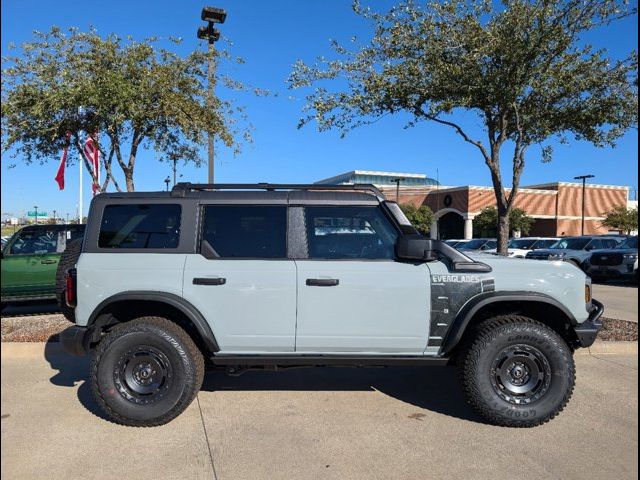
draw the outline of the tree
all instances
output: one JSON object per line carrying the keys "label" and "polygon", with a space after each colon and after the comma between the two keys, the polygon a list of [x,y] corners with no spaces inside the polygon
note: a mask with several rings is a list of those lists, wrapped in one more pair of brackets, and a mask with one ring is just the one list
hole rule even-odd
{"label": "tree", "polygon": [[617,206],[605,213],[605,219],[601,222],[603,226],[613,230],[617,230],[629,234],[638,230],[638,208],[628,209],[624,206]]}
{"label": "tree", "polygon": [[[2,83],[2,150],[15,149],[13,156],[29,164],[35,161],[43,163],[51,159],[58,159],[65,145],[71,145],[69,161],[81,158],[96,184],[90,163],[82,149],[87,135],[93,136],[99,147],[106,176],[99,190],[104,191],[110,182],[121,191],[112,170],[113,157],[122,170],[127,191],[135,190],[134,173],[138,151],[144,145],[164,154],[165,159],[179,158],[200,165],[199,149],[206,141],[206,132],[210,130],[228,147],[238,150],[240,133],[247,139],[246,128],[238,129],[238,119],[243,118],[242,111],[227,101],[214,97],[210,107],[206,102],[206,66],[210,53],[197,51],[183,57],[157,46],[158,38],[152,38],[139,42],[129,38],[125,41],[114,34],[101,38],[94,29],[85,34],[72,27],[66,33],[56,26],[47,33],[34,32],[35,40],[22,45],[21,55],[3,58]],[[225,85],[239,90],[245,86],[225,77],[221,77]],[[213,61],[228,57],[224,51],[215,49]]]}
{"label": "tree", "polygon": [[423,205],[418,208],[410,204],[402,204],[400,207],[408,219],[418,232],[424,235],[428,234],[432,223],[434,219],[433,211],[427,206]]}
{"label": "tree", "polygon": [[[480,236],[492,236],[497,232],[499,227],[498,218],[498,210],[494,207],[486,207],[474,218],[473,222],[475,235]],[[510,213],[509,220],[510,231],[508,236],[512,236],[514,231],[519,231],[523,235],[528,235],[535,221],[534,219],[528,216],[524,210],[517,208],[513,208]]]}
{"label": "tree", "polygon": [[[452,0],[445,2],[429,1],[422,5],[406,0],[382,14],[363,7],[355,0],[354,12],[372,22],[374,32],[371,41],[362,45],[354,38],[349,48],[334,42],[335,59],[319,58],[315,64],[296,62],[289,80],[290,88],[317,87],[307,96],[306,115],[300,122],[300,126],[315,120],[320,131],[338,129],[344,135],[353,128],[372,123],[386,115],[403,113],[409,115],[407,127],[422,121],[428,121],[449,127],[477,150],[489,169],[497,203],[499,251],[506,255],[510,213],[513,209],[529,149],[539,144],[542,161],[551,161],[552,149],[547,142],[554,137],[566,142],[570,136],[590,142],[598,147],[611,146],[629,129],[637,125],[637,56],[635,52],[620,61],[608,58],[605,52],[583,42],[583,34],[637,12],[623,0]],[[476,114],[483,127],[484,142],[454,116],[465,111]],[[511,187],[506,190],[501,169],[502,155],[508,148],[511,162]]]}

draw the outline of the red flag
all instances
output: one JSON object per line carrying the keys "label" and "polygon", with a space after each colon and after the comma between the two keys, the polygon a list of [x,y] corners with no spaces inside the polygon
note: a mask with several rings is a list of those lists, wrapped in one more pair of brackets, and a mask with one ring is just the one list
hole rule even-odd
{"label": "red flag", "polygon": [[62,155],[58,169],[54,180],[58,183],[60,190],[64,190],[65,182],[64,176],[65,176],[66,161],[68,153],[69,144],[69,140],[71,136],[71,132],[67,132],[66,137],[66,143]]}
{"label": "red flag", "polygon": [[94,196],[99,188],[100,175],[99,158],[99,150],[96,145],[93,139],[89,136],[86,141],[84,146],[84,150],[85,154],[91,163],[93,170],[93,182],[92,187]]}

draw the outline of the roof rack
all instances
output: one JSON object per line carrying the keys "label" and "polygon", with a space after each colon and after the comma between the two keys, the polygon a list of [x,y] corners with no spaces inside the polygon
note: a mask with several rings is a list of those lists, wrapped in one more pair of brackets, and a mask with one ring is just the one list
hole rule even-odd
{"label": "roof rack", "polygon": [[180,182],[175,185],[171,191],[171,196],[184,197],[188,191],[225,190],[265,190],[269,191],[282,190],[321,191],[357,191],[370,192],[381,199],[385,199],[383,194],[375,185],[367,184],[335,185],[311,184],[275,184],[267,183],[245,184],[229,184],[225,183],[217,184],[196,184],[188,182]]}

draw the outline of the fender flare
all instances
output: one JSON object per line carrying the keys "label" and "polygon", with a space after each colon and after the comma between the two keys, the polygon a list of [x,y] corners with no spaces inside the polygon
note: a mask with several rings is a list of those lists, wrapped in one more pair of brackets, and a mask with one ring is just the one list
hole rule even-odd
{"label": "fender flare", "polygon": [[575,326],[577,322],[573,314],[560,302],[547,294],[534,292],[519,291],[503,292],[487,292],[476,296],[469,300],[460,310],[445,337],[440,351],[440,355],[447,355],[457,346],[472,319],[478,311],[490,304],[506,302],[541,303],[555,307],[563,313],[568,320],[570,325]]}
{"label": "fender flare", "polygon": [[202,339],[209,350],[214,353],[220,350],[219,346],[209,324],[199,310],[189,302],[183,298],[171,293],[156,291],[126,291],[114,295],[107,298],[98,304],[89,317],[87,326],[92,326],[99,316],[108,306],[121,301],[133,301],[137,300],[163,303],[177,309],[182,313],[193,323]]}

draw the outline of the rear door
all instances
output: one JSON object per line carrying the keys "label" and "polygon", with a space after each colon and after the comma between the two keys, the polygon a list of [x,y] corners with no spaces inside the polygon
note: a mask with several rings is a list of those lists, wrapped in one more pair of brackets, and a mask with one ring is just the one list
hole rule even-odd
{"label": "rear door", "polygon": [[430,277],[426,263],[414,264],[395,261],[395,244],[399,233],[379,205],[375,206],[308,206],[304,208],[304,219],[309,258],[296,260],[298,272],[298,312],[296,346],[296,352],[314,353],[423,354],[427,344],[430,312]]}
{"label": "rear door", "polygon": [[200,310],[210,324],[222,353],[248,353],[293,352],[295,339],[296,305],[296,274],[295,263],[287,258],[287,205],[248,205],[205,205],[202,209],[202,214],[199,254],[188,255],[185,266],[183,294],[186,299]]}

